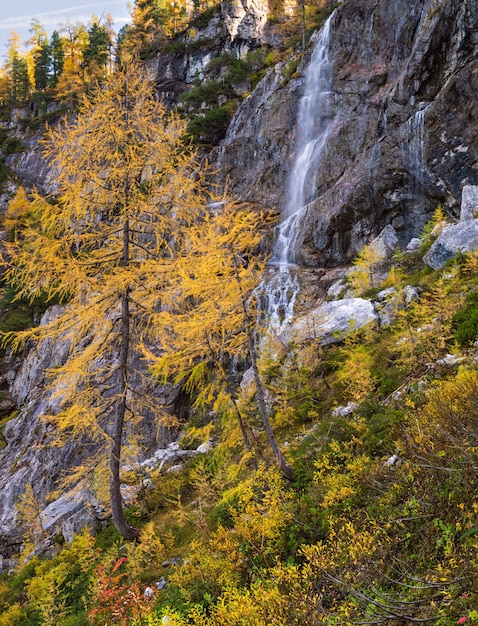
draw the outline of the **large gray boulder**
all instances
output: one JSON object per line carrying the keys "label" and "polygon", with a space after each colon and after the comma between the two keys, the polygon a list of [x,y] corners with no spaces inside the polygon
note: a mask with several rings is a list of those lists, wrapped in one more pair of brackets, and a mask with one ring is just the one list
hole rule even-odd
{"label": "large gray boulder", "polygon": [[478,249],[478,220],[472,220],[451,225],[446,225],[443,230],[423,259],[426,264],[434,269],[439,269],[450,259],[460,252],[464,253]]}
{"label": "large gray boulder", "polygon": [[426,264],[434,269],[439,269],[450,259],[454,257],[459,252],[463,253],[472,251],[478,249],[478,219],[473,219],[478,209],[478,186],[464,186],[462,196],[462,205],[459,223],[445,225],[427,253],[423,259]]}
{"label": "large gray boulder", "polygon": [[85,491],[73,490],[64,494],[46,506],[41,512],[40,517],[43,530],[49,536],[55,533],[61,534],[68,543],[73,539],[75,533],[79,532],[86,526],[94,528],[98,525],[98,519],[104,512],[91,492]]}
{"label": "large gray boulder", "polygon": [[381,260],[389,259],[398,246],[399,242],[395,228],[391,225],[387,225],[376,238],[372,241],[370,245],[373,246]]}
{"label": "large gray boulder", "polygon": [[305,316],[299,318],[291,325],[290,334],[295,340],[318,339],[321,345],[325,345],[340,341],[351,332],[377,320],[377,314],[372,303],[368,300],[360,298],[345,298],[345,299],[323,303],[311,311]]}

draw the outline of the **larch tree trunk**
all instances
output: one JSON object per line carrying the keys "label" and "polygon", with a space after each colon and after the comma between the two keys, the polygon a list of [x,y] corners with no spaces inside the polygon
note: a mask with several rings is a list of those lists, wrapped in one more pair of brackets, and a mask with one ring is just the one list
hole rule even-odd
{"label": "larch tree trunk", "polygon": [[[289,480],[293,479],[293,471],[291,467],[287,462],[277,442],[270,422],[269,413],[265,398],[265,392],[258,368],[252,328],[252,322],[245,297],[241,292],[241,303],[247,335],[249,357],[251,362],[256,389],[256,394],[259,411],[268,440],[283,476]],[[231,247],[230,251],[233,256],[235,271],[235,277],[240,287],[241,285],[241,279],[234,249]]]}
{"label": "larch tree trunk", "polygon": [[[130,525],[125,516],[123,508],[123,502],[120,487],[120,474],[121,452],[125,418],[127,409],[128,371],[128,364],[130,341],[130,311],[128,295],[128,289],[125,290],[121,298],[121,314],[119,366],[118,398],[116,403],[112,436],[112,445],[110,455],[110,501],[113,523],[117,529],[125,539],[134,540],[139,536],[139,531]],[[122,265],[126,267],[129,262],[129,223],[126,219],[123,229],[123,248]]]}

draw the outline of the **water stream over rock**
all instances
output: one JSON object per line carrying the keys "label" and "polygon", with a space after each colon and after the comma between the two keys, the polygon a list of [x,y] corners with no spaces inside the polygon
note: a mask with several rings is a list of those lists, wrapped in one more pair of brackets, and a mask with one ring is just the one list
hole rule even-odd
{"label": "water stream over rock", "polygon": [[272,261],[280,264],[296,262],[295,245],[301,218],[307,210],[307,205],[316,195],[316,174],[329,131],[333,112],[332,71],[332,64],[329,58],[330,30],[331,15],[321,30],[305,75],[305,89],[299,104],[297,123],[298,128],[295,158],[288,178],[287,197],[277,240],[274,249]]}
{"label": "water stream over rock", "polygon": [[422,208],[424,204],[424,187],[426,179],[429,174],[427,167],[425,155],[426,122],[425,117],[429,104],[420,109],[412,116],[408,120],[406,124],[406,131],[407,135],[404,150],[404,161],[410,173],[410,191],[414,199],[415,205]]}
{"label": "water stream over rock", "polygon": [[270,327],[274,332],[282,333],[292,320],[295,302],[300,289],[296,264],[296,247],[302,219],[307,212],[308,204],[317,195],[316,176],[329,131],[334,109],[334,95],[332,91],[332,64],[329,57],[330,31],[331,15],[324,25],[317,39],[305,76],[305,89],[298,108],[296,151],[288,178],[287,195],[270,264],[272,270],[264,280],[259,289],[264,299]]}

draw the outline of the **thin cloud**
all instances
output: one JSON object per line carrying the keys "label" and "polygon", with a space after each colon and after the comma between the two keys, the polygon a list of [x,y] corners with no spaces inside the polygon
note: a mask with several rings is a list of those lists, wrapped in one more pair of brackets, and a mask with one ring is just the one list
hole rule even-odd
{"label": "thin cloud", "polygon": [[[125,0],[111,0],[109,1],[101,2],[77,5],[42,13],[30,15],[11,17],[5,19],[0,22],[0,29],[5,30],[12,30],[29,27],[33,18],[38,19],[43,26],[50,26],[58,24],[58,20],[69,18],[74,20],[85,21],[91,18],[91,14],[87,16],[82,14],[76,13],[86,9],[103,8],[116,5],[125,4]],[[130,20],[130,16],[122,16],[113,18],[116,23],[125,23]]]}

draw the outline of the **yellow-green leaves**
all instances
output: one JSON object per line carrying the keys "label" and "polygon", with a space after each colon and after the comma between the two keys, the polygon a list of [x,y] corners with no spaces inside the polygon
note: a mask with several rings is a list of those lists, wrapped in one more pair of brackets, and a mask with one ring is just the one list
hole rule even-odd
{"label": "yellow-green leaves", "polygon": [[151,318],[160,347],[155,357],[150,349],[146,352],[153,360],[152,372],[163,381],[173,376],[187,378],[190,389],[207,386],[208,379],[205,364],[210,363],[218,369],[222,378],[232,359],[244,357],[247,350],[247,325],[255,321],[255,303],[251,295],[261,279],[264,263],[255,253],[264,223],[264,215],[226,204],[216,211],[207,212],[188,232],[181,255],[176,259],[173,270],[176,288],[169,291],[170,298],[165,307]]}
{"label": "yellow-green leaves", "polygon": [[374,274],[377,264],[384,258],[377,244],[373,242],[365,246],[357,256],[354,261],[354,267],[348,275],[348,280],[355,292],[360,294],[375,286],[374,281]]}
{"label": "yellow-green leaves", "polygon": [[[131,67],[114,75],[84,103],[78,115],[51,130],[45,144],[45,156],[55,172],[56,195],[45,200],[35,192],[30,199],[20,190],[10,207],[9,214],[15,237],[8,249],[10,260],[7,278],[17,289],[19,297],[33,299],[42,294],[50,300],[58,299],[67,303],[50,314],[48,322],[21,333],[11,333],[5,339],[18,349],[29,340],[55,342],[62,346],[65,358],[49,371],[50,414],[45,416],[57,427],[59,444],[79,437],[83,444],[103,439],[110,448],[111,501],[115,523],[121,515],[121,497],[119,489],[120,450],[124,442],[123,432],[146,415],[162,415],[161,401],[152,383],[145,379],[145,366],[139,367],[139,347],[142,342],[152,344],[150,317],[158,311],[170,285],[177,286],[172,278],[177,257],[183,252],[189,228],[206,201],[195,155],[183,146],[184,122],[167,114],[164,107],[154,96],[154,85],[139,67]],[[121,533],[132,538],[131,528],[123,518]]]}

